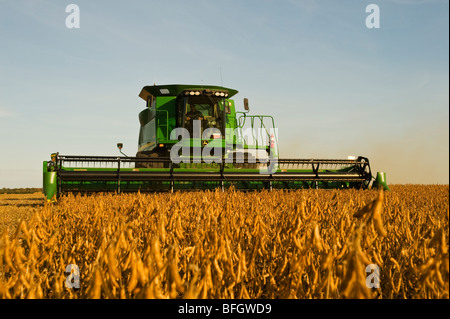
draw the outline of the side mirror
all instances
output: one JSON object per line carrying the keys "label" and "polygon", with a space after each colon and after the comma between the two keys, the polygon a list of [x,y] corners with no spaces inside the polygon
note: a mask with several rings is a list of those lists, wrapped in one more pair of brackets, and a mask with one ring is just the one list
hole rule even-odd
{"label": "side mirror", "polygon": [[244,98],[244,108],[246,111],[250,111],[249,110],[248,98]]}
{"label": "side mirror", "polygon": [[123,144],[124,143],[117,143],[117,147],[118,147],[120,153],[124,155],[126,157],[128,156],[122,152]]}
{"label": "side mirror", "polygon": [[153,96],[150,95],[147,99],[147,107],[149,108],[151,107],[153,103],[153,98],[154,100]]}

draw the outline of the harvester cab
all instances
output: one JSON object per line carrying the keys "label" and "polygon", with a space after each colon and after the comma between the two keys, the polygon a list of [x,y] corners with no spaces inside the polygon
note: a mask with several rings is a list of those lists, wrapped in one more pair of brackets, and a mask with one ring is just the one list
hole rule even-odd
{"label": "harvester cab", "polygon": [[[167,85],[165,86],[147,86],[143,88],[139,96],[146,101],[147,107],[139,113],[140,129],[137,157],[164,158],[172,158],[176,157],[186,163],[192,162],[201,163],[203,158],[221,158],[226,159],[234,157],[243,160],[257,158],[255,150],[260,150],[263,157],[268,158],[270,151],[275,149],[275,125],[272,117],[262,116],[248,116],[243,112],[236,112],[235,104],[231,97],[237,94],[237,90],[215,86]],[[142,163],[137,166],[151,168],[158,163]],[[248,111],[248,100],[244,99],[244,104]],[[267,141],[272,136],[272,145]],[[266,119],[270,117],[271,121],[267,123]],[[278,155],[272,154],[273,158]]]}
{"label": "harvester cab", "polygon": [[139,95],[145,102],[145,108],[138,115],[140,126],[136,157],[127,156],[122,152],[123,144],[118,142],[117,146],[122,156],[65,156],[58,153],[52,154],[50,161],[44,161],[44,192],[48,200],[52,200],[67,192],[143,192],[227,188],[232,186],[236,189],[247,190],[276,189],[323,188],[361,188],[382,187],[388,190],[385,173],[379,171],[374,179],[367,158],[360,156],[356,158],[341,159],[280,159],[278,152],[278,135],[273,117],[266,115],[250,115],[248,98],[243,100],[244,111],[237,111],[233,98],[239,91],[221,86],[187,85],[155,85],[143,87]]}

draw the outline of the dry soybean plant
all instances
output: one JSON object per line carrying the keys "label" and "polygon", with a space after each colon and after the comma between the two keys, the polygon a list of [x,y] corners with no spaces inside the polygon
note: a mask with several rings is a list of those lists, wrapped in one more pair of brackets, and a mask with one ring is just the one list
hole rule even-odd
{"label": "dry soybean plant", "polygon": [[[449,256],[448,249],[449,185],[394,185],[391,192],[372,190],[308,190],[243,193],[231,190],[202,192],[145,194],[99,194],[94,196],[66,195],[56,204],[47,204],[35,212],[30,219],[21,221],[15,230],[6,229],[0,239],[0,298],[189,298],[309,299],[332,298],[449,298]],[[367,271],[368,265],[377,266],[379,277]],[[66,272],[68,265],[76,265],[76,275]],[[369,285],[377,281],[379,286]]]}

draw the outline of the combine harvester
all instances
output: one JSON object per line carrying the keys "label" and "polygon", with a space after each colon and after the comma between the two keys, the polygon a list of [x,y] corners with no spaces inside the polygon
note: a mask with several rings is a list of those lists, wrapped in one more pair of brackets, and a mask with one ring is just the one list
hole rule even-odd
{"label": "combine harvester", "polygon": [[43,161],[43,188],[47,199],[51,201],[66,193],[137,192],[188,190],[226,189],[232,186],[239,190],[322,188],[328,189],[343,188],[368,189],[374,187],[382,187],[388,191],[384,172],[378,172],[376,179],[372,175],[368,159],[362,156],[345,159],[283,159],[278,157],[277,131],[273,117],[264,115],[249,115],[248,99],[244,99],[244,112],[236,111],[233,97],[239,91],[221,86],[187,85],[157,85],[144,87],[139,95],[146,103],[146,108],[139,113],[140,130],[138,151],[135,157],[129,157],[122,153],[123,144],[117,143],[121,156],[68,156],[55,153],[51,155],[51,161]]}

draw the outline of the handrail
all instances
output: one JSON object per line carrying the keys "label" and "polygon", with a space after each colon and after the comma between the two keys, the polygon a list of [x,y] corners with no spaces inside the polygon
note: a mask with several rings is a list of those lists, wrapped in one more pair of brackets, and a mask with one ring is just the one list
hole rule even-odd
{"label": "handrail", "polygon": [[[272,124],[272,128],[275,129],[275,123],[273,117],[268,115],[247,115],[246,113],[240,112],[236,112],[236,114],[239,113],[244,114],[240,116],[239,115],[237,123],[237,127],[239,130],[240,135],[242,136],[243,134],[242,130],[244,126],[247,119],[248,118],[249,118],[251,125],[252,131],[252,135],[253,139],[255,139],[254,130],[253,130],[255,126],[255,119],[259,119],[260,123],[260,127],[258,128],[265,129],[268,138],[270,138],[271,137],[267,127],[266,127],[264,119],[267,118],[271,120]],[[278,144],[278,137],[274,134],[275,142],[277,146]],[[259,146],[258,141],[260,139],[256,139],[256,143],[257,148]],[[264,137],[261,135],[261,139]],[[262,132],[259,133],[262,134],[262,133]]]}

